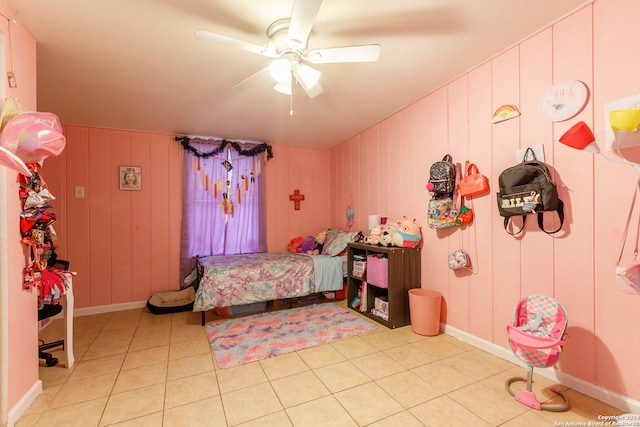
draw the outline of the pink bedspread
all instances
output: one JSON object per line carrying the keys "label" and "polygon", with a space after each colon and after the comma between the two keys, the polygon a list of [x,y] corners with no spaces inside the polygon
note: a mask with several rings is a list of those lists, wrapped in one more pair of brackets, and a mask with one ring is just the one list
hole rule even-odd
{"label": "pink bedspread", "polygon": [[281,253],[259,253],[255,254],[204,257],[200,259],[203,269],[203,275],[196,295],[193,311],[204,311],[216,308],[308,295],[312,291],[314,284],[314,263],[312,258],[303,254]]}

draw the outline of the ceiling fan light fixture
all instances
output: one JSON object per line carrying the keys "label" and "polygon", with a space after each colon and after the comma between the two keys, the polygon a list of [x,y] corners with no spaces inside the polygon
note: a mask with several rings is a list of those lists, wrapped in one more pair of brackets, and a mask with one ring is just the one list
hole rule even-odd
{"label": "ceiling fan light fixture", "polygon": [[295,70],[296,78],[302,81],[306,88],[309,89],[313,87],[317,83],[320,77],[321,72],[305,64],[300,64]]}
{"label": "ceiling fan light fixture", "polygon": [[381,47],[377,44],[332,47],[312,50],[308,51],[308,44],[312,29],[323,0],[293,0],[293,7],[290,17],[279,19],[271,23],[267,29],[268,45],[263,46],[204,30],[198,30],[195,38],[211,41],[220,45],[236,48],[261,55],[268,58],[272,61],[269,65],[233,87],[235,89],[251,79],[255,80],[270,74],[276,83],[274,90],[291,96],[293,84],[299,84],[308,97],[313,98],[324,92],[320,80],[321,72],[311,67],[315,64],[346,63],[361,62],[375,62],[379,59]]}
{"label": "ceiling fan light fixture", "polygon": [[287,95],[291,95],[292,93],[291,83],[291,79],[286,79],[282,81],[278,81],[274,87],[275,90],[280,93]]}
{"label": "ceiling fan light fixture", "polygon": [[274,60],[270,65],[269,70],[271,75],[278,83],[283,82],[290,78],[291,68],[291,64],[289,60],[282,58]]}

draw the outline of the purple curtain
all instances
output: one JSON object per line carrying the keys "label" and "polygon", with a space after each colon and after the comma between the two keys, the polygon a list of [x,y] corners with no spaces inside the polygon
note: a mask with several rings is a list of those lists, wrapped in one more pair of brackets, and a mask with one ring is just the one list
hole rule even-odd
{"label": "purple curtain", "polygon": [[[188,276],[196,265],[197,256],[266,252],[265,211],[264,194],[263,155],[244,156],[229,146],[223,152],[209,157],[196,155],[190,151],[185,150],[183,164],[183,213],[181,243],[180,277],[182,288],[184,278]],[[189,145],[199,153],[209,153],[218,148],[222,142],[199,139],[191,139]],[[254,143],[239,143],[243,150],[249,150]]]}

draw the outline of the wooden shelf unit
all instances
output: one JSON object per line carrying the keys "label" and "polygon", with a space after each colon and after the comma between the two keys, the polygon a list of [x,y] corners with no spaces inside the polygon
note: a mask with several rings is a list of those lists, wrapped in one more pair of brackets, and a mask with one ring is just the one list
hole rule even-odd
{"label": "wooden shelf unit", "polygon": [[[407,248],[378,246],[361,243],[349,243],[348,249],[347,284],[348,288],[347,303],[350,308],[392,329],[410,324],[409,302],[408,289],[421,288],[421,248]],[[359,305],[354,308],[351,304],[357,296],[363,282],[367,281],[367,270],[362,278],[354,275],[354,255],[359,255],[367,259],[368,255],[385,254],[388,260],[388,288],[379,287],[367,282],[366,310],[360,311]],[[375,298],[382,296],[388,298],[388,321],[374,314],[370,311],[374,306]]]}

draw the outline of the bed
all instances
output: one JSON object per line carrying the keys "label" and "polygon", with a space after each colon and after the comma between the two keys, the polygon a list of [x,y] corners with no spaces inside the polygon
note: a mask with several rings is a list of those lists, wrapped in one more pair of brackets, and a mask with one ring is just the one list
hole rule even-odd
{"label": "bed", "polygon": [[285,252],[283,253],[261,253],[237,255],[203,257],[198,259],[200,278],[193,307],[193,312],[202,311],[203,324],[206,311],[223,307],[236,306],[268,301],[301,297],[320,292],[343,290],[344,266],[344,256],[318,255]]}

